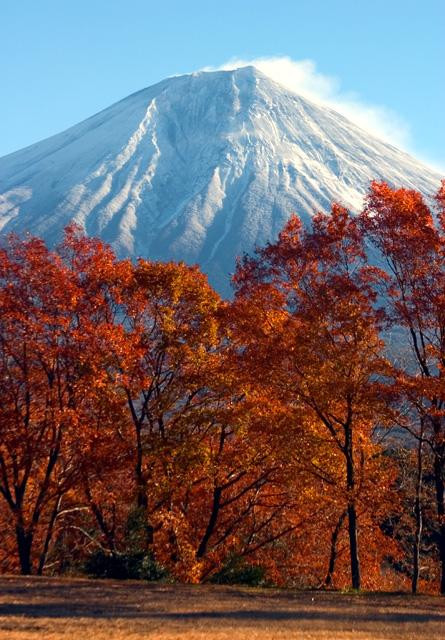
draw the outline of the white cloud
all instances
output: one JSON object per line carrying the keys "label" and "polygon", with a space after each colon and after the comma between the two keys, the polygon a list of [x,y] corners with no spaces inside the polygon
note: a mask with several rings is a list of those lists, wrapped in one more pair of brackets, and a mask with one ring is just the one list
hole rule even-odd
{"label": "white cloud", "polygon": [[335,110],[370,133],[396,146],[406,149],[411,149],[411,138],[409,125],[397,114],[384,106],[365,104],[356,93],[343,91],[337,78],[320,73],[317,69],[315,62],[309,59],[296,61],[288,57],[267,57],[250,60],[233,59],[218,67],[205,67],[202,71],[219,70],[230,70],[250,65],[254,66],[275,81],[296,93],[304,96],[316,103],[327,106]]}

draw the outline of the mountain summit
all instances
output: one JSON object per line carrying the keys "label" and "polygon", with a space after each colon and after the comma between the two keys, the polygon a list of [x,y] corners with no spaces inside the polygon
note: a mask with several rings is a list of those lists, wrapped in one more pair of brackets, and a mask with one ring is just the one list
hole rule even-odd
{"label": "mountain summit", "polygon": [[233,271],[235,257],[274,238],[293,211],[306,218],[318,210],[327,210],[334,199],[358,211],[371,179],[384,179],[396,186],[415,188],[430,197],[438,188],[440,176],[404,152],[368,134],[336,112],[316,105],[279,85],[251,66],[231,71],[203,72],[170,78],[130,96],[64,132],[0,159],[0,232],[29,231],[54,244],[61,236],[64,225],[75,219],[91,235],[97,235],[113,245],[118,254],[197,263],[208,273],[212,284],[225,294],[228,290],[228,274]]}

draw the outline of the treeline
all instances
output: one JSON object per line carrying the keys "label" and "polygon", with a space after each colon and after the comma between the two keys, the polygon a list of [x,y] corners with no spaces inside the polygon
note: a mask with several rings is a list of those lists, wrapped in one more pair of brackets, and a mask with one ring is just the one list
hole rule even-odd
{"label": "treeline", "polygon": [[363,213],[356,217],[335,203],[329,215],[317,214],[307,229],[293,216],[276,241],[237,264],[232,302],[220,299],[198,268],[181,264],[120,260],[100,240],[85,238],[77,227],[68,227],[62,245],[50,251],[39,238],[9,236],[0,247],[0,563],[1,571],[46,574],[87,570],[95,574],[154,578],[167,575],[190,582],[246,579],[306,587],[345,587],[381,589],[445,590],[445,182],[436,197],[437,212],[431,210],[418,192],[372,183]]}

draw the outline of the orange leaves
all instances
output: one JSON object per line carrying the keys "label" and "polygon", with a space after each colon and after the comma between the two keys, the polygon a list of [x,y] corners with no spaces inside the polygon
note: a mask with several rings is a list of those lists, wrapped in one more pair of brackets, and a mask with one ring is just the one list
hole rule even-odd
{"label": "orange leaves", "polygon": [[424,274],[430,259],[439,248],[440,242],[434,222],[432,213],[419,192],[405,189],[393,189],[385,183],[373,182],[367,199],[366,206],[360,217],[360,221],[365,231],[366,235],[388,261],[389,270],[398,278],[406,279]]}
{"label": "orange leaves", "polygon": [[[381,294],[385,296],[388,314],[394,330],[398,332],[401,357],[394,358],[399,371],[395,374],[397,382],[395,389],[409,406],[408,416],[402,422],[404,427],[417,440],[421,459],[423,443],[427,442],[433,453],[433,472],[436,491],[437,527],[437,546],[441,567],[441,592],[445,594],[445,528],[442,517],[445,512],[445,431],[444,415],[445,389],[443,377],[443,364],[445,360],[444,322],[445,318],[445,240],[443,222],[444,182],[436,197],[439,211],[439,223],[435,220],[432,212],[418,192],[405,189],[392,189],[385,183],[373,183],[366,207],[361,216],[361,222],[368,241],[378,250],[388,266],[388,274],[380,284]],[[417,489],[417,501],[422,493],[423,478],[420,471]],[[421,530],[423,524],[418,520],[416,529]]]}
{"label": "orange leaves", "polygon": [[[383,525],[400,514],[401,504],[393,490],[397,470],[378,439],[393,423],[407,428],[431,448],[439,495],[444,456],[445,273],[443,232],[418,193],[373,182],[364,213],[358,218],[336,203],[329,214],[317,213],[307,228],[293,215],[275,242],[240,261],[234,278],[235,300],[222,302],[199,269],[184,264],[118,260],[110,248],[71,225],[57,251],[49,251],[40,240],[10,238],[0,250],[0,521],[6,532],[0,543],[0,563],[26,572],[61,566],[66,555],[79,564],[96,549],[113,557],[129,554],[142,558],[150,552],[179,579],[194,582],[207,579],[226,563],[262,565],[277,583],[346,586],[349,572],[353,585],[374,587],[398,582],[380,572],[387,554],[398,560],[401,546],[383,533]],[[400,349],[392,363],[384,331],[396,324],[404,346],[409,338],[418,370]],[[387,259],[387,273],[369,263],[369,242]],[[443,214],[444,186],[436,199]],[[422,433],[416,429],[415,412],[422,417]],[[439,512],[436,527],[443,527],[444,514]]]}
{"label": "orange leaves", "polygon": [[[305,460],[305,453],[297,457],[307,472],[327,485],[348,512],[352,579],[353,586],[359,586],[360,578],[357,542],[357,515],[360,511],[361,495],[368,480],[368,460],[375,452],[371,438],[374,425],[383,418],[386,411],[376,380],[387,372],[387,364],[381,353],[383,344],[379,337],[380,314],[374,309],[375,293],[373,287],[376,275],[366,268],[364,243],[358,222],[342,207],[333,204],[331,215],[316,214],[310,229],[304,229],[292,219],[276,243],[257,251],[257,258],[244,261],[236,278],[237,292],[234,308],[242,313],[242,332],[237,335],[245,362],[251,369],[251,378],[260,381],[262,373],[267,372],[267,385],[271,395],[285,405],[292,406],[295,418],[300,421],[300,433],[289,424],[283,423],[283,429],[289,429],[285,447],[293,437],[296,447],[310,444],[310,458]],[[244,319],[246,310],[251,312],[249,322]],[[377,474],[373,475],[373,482],[379,482]]]}

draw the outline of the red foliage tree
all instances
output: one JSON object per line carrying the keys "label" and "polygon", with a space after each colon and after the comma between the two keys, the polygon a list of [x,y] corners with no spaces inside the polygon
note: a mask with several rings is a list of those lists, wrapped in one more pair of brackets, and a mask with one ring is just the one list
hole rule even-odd
{"label": "red foliage tree", "polygon": [[426,442],[433,454],[433,468],[436,496],[437,522],[437,545],[441,568],[440,589],[445,594],[445,425],[444,417],[445,401],[444,375],[445,351],[445,252],[444,205],[445,182],[438,193],[439,215],[436,222],[433,212],[418,192],[406,189],[393,189],[388,184],[373,182],[371,187],[366,206],[361,216],[361,223],[368,239],[386,263],[385,277],[380,278],[380,290],[385,299],[393,329],[401,328],[403,334],[398,343],[405,341],[410,345],[411,355],[404,363],[399,360],[400,372],[399,382],[412,405],[419,412],[419,428],[417,436]]}
{"label": "red foliage tree", "polygon": [[[352,587],[359,589],[361,584],[358,535],[360,511],[369,509],[362,497],[369,491],[372,481],[382,485],[377,476],[370,478],[371,461],[379,452],[372,438],[374,427],[385,420],[386,406],[382,399],[379,380],[388,372],[388,364],[382,356],[382,343],[378,334],[380,315],[374,310],[375,296],[372,286],[376,276],[375,270],[366,266],[361,234],[356,220],[342,207],[334,205],[330,216],[319,214],[314,218],[311,230],[304,230],[296,217],[290,220],[276,243],[258,251],[256,258],[247,258],[240,266],[235,277],[238,305],[244,309],[247,347],[258,377],[266,371],[269,379],[274,381],[277,397],[287,396],[287,402],[299,407],[303,428],[312,433],[319,447],[325,447],[330,452],[318,471],[335,484],[340,509],[337,516],[341,520],[344,511],[347,515]],[[316,466],[316,457],[312,449],[309,454]],[[341,463],[342,469],[341,478],[336,471]]]}

